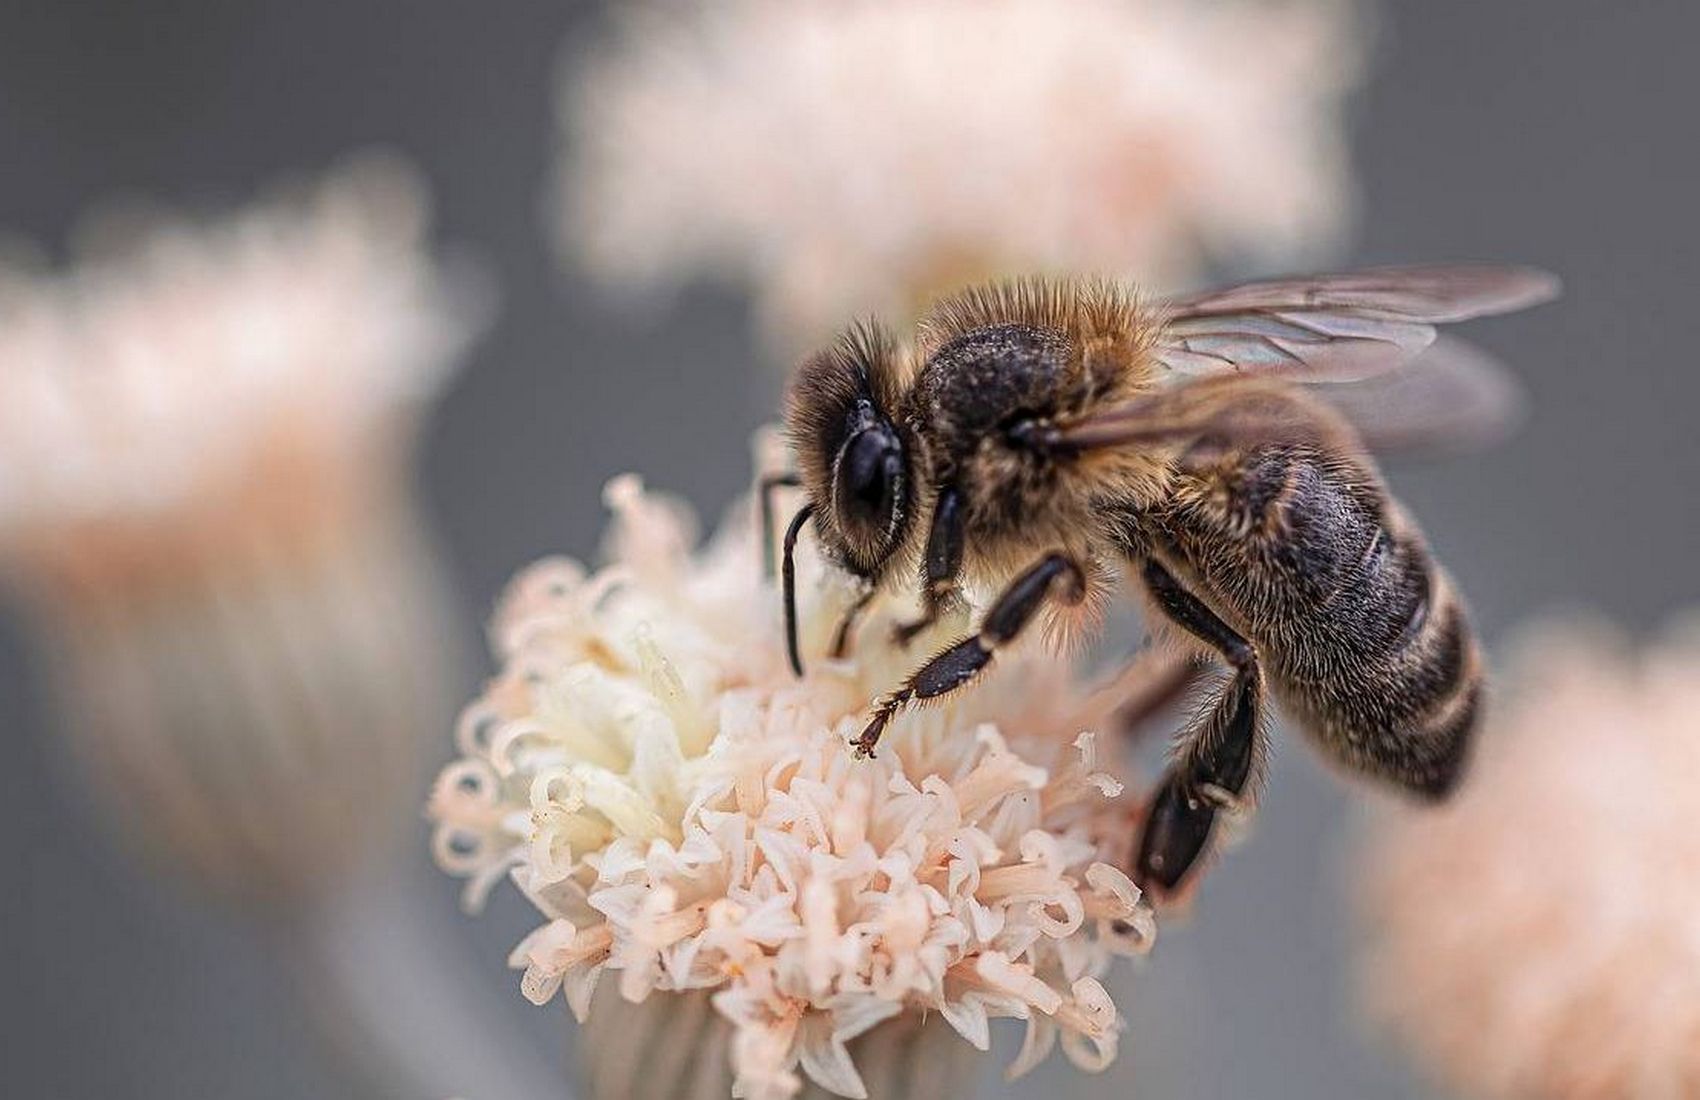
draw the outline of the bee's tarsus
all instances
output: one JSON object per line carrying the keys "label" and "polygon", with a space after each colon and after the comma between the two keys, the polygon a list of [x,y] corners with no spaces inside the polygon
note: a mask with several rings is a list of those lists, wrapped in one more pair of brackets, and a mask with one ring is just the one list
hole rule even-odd
{"label": "bee's tarsus", "polygon": [[1052,552],[1014,579],[986,614],[979,632],[960,639],[917,668],[905,683],[882,703],[857,744],[870,752],[893,715],[914,700],[934,699],[952,693],[974,680],[991,662],[995,651],[1015,639],[1049,597],[1076,603],[1085,596],[1086,571],[1063,552]]}
{"label": "bee's tarsus", "polygon": [[900,689],[881,702],[860,735],[852,742],[857,759],[871,759],[875,757],[875,748],[887,725],[895,713],[908,701],[910,694],[906,689]]}

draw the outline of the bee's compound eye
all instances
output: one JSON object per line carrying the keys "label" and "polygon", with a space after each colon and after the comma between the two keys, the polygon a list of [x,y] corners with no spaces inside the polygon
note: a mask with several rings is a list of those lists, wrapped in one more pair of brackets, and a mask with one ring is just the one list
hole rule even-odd
{"label": "bee's compound eye", "polygon": [[904,469],[902,444],[894,432],[888,425],[876,424],[856,432],[844,445],[836,471],[835,502],[841,521],[861,527],[865,535],[877,537],[884,534],[892,524],[900,499]]}

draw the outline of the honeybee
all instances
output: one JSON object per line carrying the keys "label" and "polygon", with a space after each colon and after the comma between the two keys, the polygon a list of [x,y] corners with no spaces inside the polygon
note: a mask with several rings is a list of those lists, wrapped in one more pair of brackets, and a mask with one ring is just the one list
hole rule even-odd
{"label": "honeybee", "polygon": [[[1144,591],[1149,614],[1226,672],[1207,707],[1180,735],[1141,826],[1133,877],[1160,896],[1176,892],[1205,851],[1220,813],[1250,801],[1265,754],[1265,694],[1271,691],[1328,756],[1352,771],[1436,801],[1455,787],[1465,762],[1482,695],[1482,665],[1462,601],[1414,522],[1388,492],[1367,447],[1467,424],[1498,385],[1479,357],[1431,347],[1437,324],[1521,309],[1553,298],[1557,280],[1531,268],[1462,265],[1387,269],[1259,282],[1148,304],[1134,290],[1103,280],[1016,280],[972,288],[935,304],[907,348],[875,324],[858,325],[799,369],[786,396],[785,429],[799,483],[807,498],[782,540],[787,642],[794,670],[803,674],[796,634],[794,545],[811,518],[826,557],[861,580],[868,595],[919,576],[922,615],[897,631],[905,643],[954,603],[967,583],[1001,589],[972,633],[938,651],[874,708],[855,750],[871,756],[888,722],[904,708],[965,688],[1048,607],[1059,613],[1091,604],[1118,571]],[[1370,397],[1357,428],[1340,407],[1352,393]],[[833,646],[842,652],[864,600],[846,616]]]}

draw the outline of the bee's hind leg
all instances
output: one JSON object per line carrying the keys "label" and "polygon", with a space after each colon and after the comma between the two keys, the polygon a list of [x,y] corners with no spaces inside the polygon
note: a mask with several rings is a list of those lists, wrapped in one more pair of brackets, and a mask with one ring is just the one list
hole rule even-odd
{"label": "bee's hind leg", "polygon": [[914,672],[901,686],[882,700],[861,735],[853,742],[858,756],[871,756],[890,718],[914,701],[940,697],[967,685],[989,665],[996,650],[1012,642],[1031,621],[1048,598],[1057,598],[1074,605],[1087,597],[1087,572],[1075,559],[1059,551],[1048,554],[1013,580],[983,617],[980,630],[939,652]]}
{"label": "bee's hind leg", "polygon": [[1159,562],[1147,560],[1142,577],[1158,608],[1174,623],[1217,650],[1233,672],[1202,721],[1182,735],[1180,749],[1153,798],[1142,833],[1133,878],[1167,893],[1177,888],[1205,851],[1217,815],[1245,794],[1261,755],[1263,733],[1260,721],[1263,681],[1254,647],[1183,587]]}

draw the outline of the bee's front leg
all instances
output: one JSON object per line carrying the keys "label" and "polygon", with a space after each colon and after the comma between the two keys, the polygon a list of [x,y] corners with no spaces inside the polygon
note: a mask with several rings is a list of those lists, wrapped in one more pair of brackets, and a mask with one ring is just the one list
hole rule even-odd
{"label": "bee's front leg", "polygon": [[1050,553],[1012,581],[984,617],[979,632],[950,645],[920,667],[899,688],[881,701],[861,735],[854,742],[858,756],[870,756],[890,719],[912,701],[941,697],[968,684],[990,664],[995,651],[1011,643],[1030,622],[1048,598],[1057,598],[1071,605],[1081,603],[1087,596],[1087,572],[1078,561],[1060,551]]}
{"label": "bee's front leg", "polygon": [[920,633],[933,625],[956,596],[958,577],[961,571],[965,547],[965,531],[961,494],[954,486],[947,486],[939,491],[934,505],[923,567],[923,613],[918,619],[897,625],[894,631],[895,642],[905,647]]}

